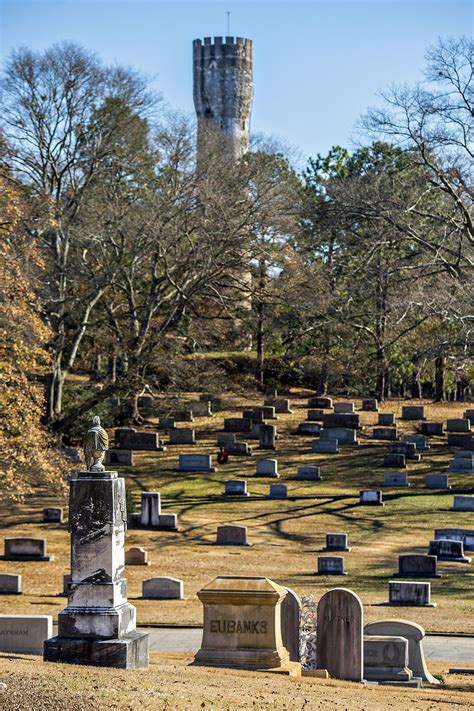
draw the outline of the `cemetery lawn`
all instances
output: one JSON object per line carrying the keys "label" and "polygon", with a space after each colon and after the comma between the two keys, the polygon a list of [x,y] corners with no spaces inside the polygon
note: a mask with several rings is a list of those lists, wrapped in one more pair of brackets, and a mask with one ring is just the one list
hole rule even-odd
{"label": "cemetery lawn", "polygon": [[469,676],[449,675],[447,663],[430,663],[430,670],[443,676],[446,685],[416,690],[391,687],[369,687],[354,683],[306,678],[294,679],[274,674],[238,670],[205,668],[190,666],[193,657],[183,654],[166,654],[151,652],[149,669],[129,671],[43,663],[38,657],[0,654],[0,681],[8,686],[0,695],[0,706],[3,711],[22,709],[81,711],[85,709],[169,710],[182,709],[189,711],[236,709],[294,710],[299,709],[364,709],[368,711],[384,711],[389,709],[446,710],[454,708],[469,708],[474,702],[474,684]]}
{"label": "cemetery lawn", "polygon": [[[398,570],[398,554],[426,553],[435,528],[474,528],[474,513],[451,511],[454,494],[474,494],[474,476],[450,474],[451,491],[435,491],[424,488],[425,474],[445,472],[454,450],[445,446],[446,438],[430,438],[431,449],[423,453],[421,462],[407,462],[410,488],[383,489],[384,507],[358,506],[360,488],[380,488],[384,470],[381,464],[389,443],[371,440],[370,435],[378,413],[361,412],[364,430],[359,436],[360,446],[343,447],[340,455],[310,454],[311,437],[294,436],[297,424],[306,419],[306,391],[295,391],[290,395],[293,414],[277,416],[278,438],[276,452],[258,450],[258,441],[247,440],[255,448],[253,457],[232,457],[230,462],[211,474],[186,474],[175,472],[179,453],[217,453],[216,434],[223,426],[223,417],[239,416],[239,408],[262,402],[230,394],[224,395],[225,409],[211,418],[196,418],[193,424],[182,423],[178,426],[196,428],[197,445],[169,445],[166,452],[135,452],[135,467],[117,467],[126,480],[138,510],[141,490],[161,491],[163,512],[178,513],[179,532],[127,531],[126,547],[143,546],[149,553],[150,566],[127,566],[129,599],[137,608],[138,625],[201,625],[203,609],[195,593],[218,575],[265,576],[302,594],[312,594],[317,601],[326,590],[342,585],[351,588],[362,598],[366,622],[389,617],[407,619],[422,624],[428,632],[474,634],[474,564],[438,563],[442,578],[432,580],[432,602],[438,603],[436,608],[385,607],[380,604],[388,600],[388,582]],[[19,536],[48,538],[48,553],[55,556],[54,562],[0,562],[0,573],[22,573],[23,595],[1,597],[3,614],[52,614],[54,619],[67,602],[60,594],[63,574],[69,573],[69,538],[66,525],[40,523],[44,507],[68,504],[40,490],[20,506],[0,504],[1,538]],[[334,554],[345,556],[346,576],[315,576],[318,555],[322,553],[326,532],[348,532],[351,552]],[[141,600],[141,581],[157,576],[170,576],[184,580],[185,601]],[[402,404],[424,404],[428,421],[439,421],[462,416],[469,403],[434,405],[423,401],[392,401],[382,404],[381,411],[401,415]],[[247,526],[251,547],[216,547],[216,526],[227,523]],[[222,497],[226,479],[246,478],[251,497],[231,501]],[[254,478],[256,460],[277,457],[280,479]],[[298,465],[320,464],[323,482],[299,482],[294,480]],[[289,499],[283,501],[266,499],[270,483],[277,481],[288,485]],[[402,433],[415,433],[419,423],[396,421]],[[357,412],[362,401],[355,399]],[[244,434],[237,439],[247,441]]]}

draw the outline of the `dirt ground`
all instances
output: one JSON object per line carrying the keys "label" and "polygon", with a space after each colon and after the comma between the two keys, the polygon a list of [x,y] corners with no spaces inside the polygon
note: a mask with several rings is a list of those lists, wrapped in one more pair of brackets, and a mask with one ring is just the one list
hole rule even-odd
{"label": "dirt ground", "polygon": [[293,679],[276,674],[190,666],[193,657],[183,654],[168,655],[152,652],[148,670],[127,671],[112,669],[101,669],[67,665],[43,663],[38,657],[0,654],[0,708],[4,711],[44,711],[71,711],[115,709],[141,711],[142,709],[188,711],[223,711],[227,709],[290,710],[345,709],[371,711],[381,711],[471,709],[474,705],[474,676],[448,674],[449,665],[445,663],[430,664],[430,671],[443,675],[444,685],[421,689],[403,689],[396,687],[372,687],[354,683],[308,678]]}

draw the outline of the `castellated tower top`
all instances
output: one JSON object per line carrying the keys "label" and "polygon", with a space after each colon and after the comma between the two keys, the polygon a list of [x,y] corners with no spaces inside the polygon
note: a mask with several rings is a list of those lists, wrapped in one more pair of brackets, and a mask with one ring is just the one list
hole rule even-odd
{"label": "castellated tower top", "polygon": [[198,133],[202,134],[211,128],[221,130],[229,140],[229,148],[232,155],[237,159],[249,150],[249,135],[250,117],[253,94],[252,40],[239,37],[216,37],[193,40],[194,102],[198,120]]}

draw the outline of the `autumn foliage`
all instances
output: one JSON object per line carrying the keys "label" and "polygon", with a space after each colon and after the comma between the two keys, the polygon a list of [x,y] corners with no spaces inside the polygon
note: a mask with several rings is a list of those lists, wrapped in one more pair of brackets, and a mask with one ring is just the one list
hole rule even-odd
{"label": "autumn foliage", "polygon": [[20,498],[42,484],[47,484],[56,489],[62,489],[67,464],[41,424],[44,405],[43,386],[37,381],[49,366],[49,355],[44,347],[49,334],[39,315],[39,305],[28,277],[27,265],[38,267],[40,263],[35,256],[33,246],[27,243],[19,229],[25,209],[20,192],[5,176],[0,176],[0,278],[1,284],[0,349],[0,488],[3,498]]}

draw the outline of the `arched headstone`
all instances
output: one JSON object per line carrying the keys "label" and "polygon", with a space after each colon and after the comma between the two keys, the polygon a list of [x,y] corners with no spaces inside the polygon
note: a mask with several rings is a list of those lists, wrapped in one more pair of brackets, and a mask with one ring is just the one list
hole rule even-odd
{"label": "arched headstone", "polygon": [[289,588],[285,588],[287,593],[281,604],[281,629],[283,646],[288,650],[290,657],[290,661],[300,662],[300,632],[301,610],[301,601],[297,594]]}
{"label": "arched headstone", "polygon": [[326,669],[331,677],[355,681],[362,681],[363,677],[363,607],[360,598],[351,590],[343,588],[336,588],[326,593],[319,601],[317,612],[317,658],[318,668]]}

